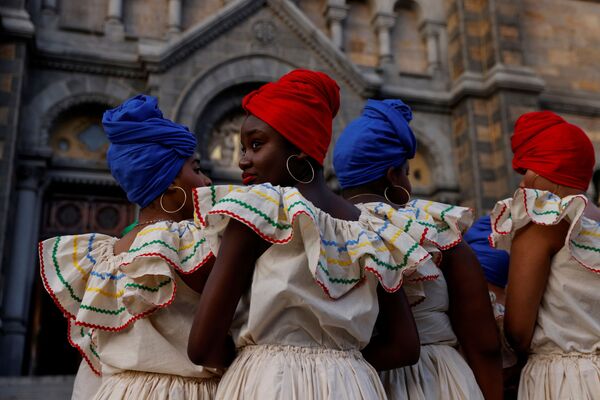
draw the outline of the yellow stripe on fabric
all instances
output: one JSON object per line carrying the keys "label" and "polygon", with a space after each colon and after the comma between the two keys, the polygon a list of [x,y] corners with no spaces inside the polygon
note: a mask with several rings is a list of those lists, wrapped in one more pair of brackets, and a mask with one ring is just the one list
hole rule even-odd
{"label": "yellow stripe on fabric", "polygon": [[96,292],[103,295],[107,297],[115,298],[119,298],[123,296],[124,295],[124,291],[123,289],[116,293],[112,293],[105,291],[100,288],[96,287],[88,287],[87,289],[86,287],[86,292]]}
{"label": "yellow stripe on fabric", "polygon": [[[347,266],[352,264],[352,261],[343,261],[339,259],[331,258],[326,258],[327,263],[330,264],[336,264],[342,266]],[[326,252],[322,250],[321,253],[322,256],[326,256]]]}
{"label": "yellow stripe on fabric", "polygon": [[169,228],[165,227],[161,227],[163,228],[149,228],[141,231],[137,236],[143,236],[153,232],[160,231],[169,231]]}
{"label": "yellow stripe on fabric", "polygon": [[187,250],[195,246],[196,243],[194,242],[192,242],[188,244],[181,247],[180,246],[178,250],[181,251]]}
{"label": "yellow stripe on fabric", "polygon": [[428,201],[424,207],[423,206],[423,211],[426,211],[424,212],[429,213],[428,209],[430,208],[433,203],[433,201]]}
{"label": "yellow stripe on fabric", "polygon": [[300,193],[296,191],[295,191],[289,194],[284,197],[285,200],[289,200],[290,198],[298,195]]}
{"label": "yellow stripe on fabric", "polygon": [[74,234],[73,239],[73,255],[72,255],[74,267],[79,271],[82,276],[82,278],[87,278],[89,274],[87,271],[83,270],[79,264],[79,261],[77,256],[78,250],[78,236]]}
{"label": "yellow stripe on fabric", "polygon": [[274,204],[278,206],[279,204],[279,202],[274,198],[266,194],[259,191],[254,191],[252,193],[257,195]]}
{"label": "yellow stripe on fabric", "polygon": [[583,230],[579,233],[582,235],[584,235],[596,237],[600,237],[600,233],[595,232],[586,230]]}

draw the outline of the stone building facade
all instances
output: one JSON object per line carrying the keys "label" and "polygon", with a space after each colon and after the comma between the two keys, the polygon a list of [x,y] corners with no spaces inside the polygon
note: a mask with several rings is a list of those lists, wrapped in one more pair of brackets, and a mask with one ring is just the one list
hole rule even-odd
{"label": "stone building facade", "polygon": [[[198,135],[203,168],[218,182],[238,182],[239,127],[243,114],[239,103],[244,94],[298,66],[325,71],[341,84],[342,105],[333,127],[336,135],[359,114],[367,98],[401,98],[412,106],[419,151],[411,167],[416,195],[471,206],[480,213],[490,209],[497,199],[510,195],[519,180],[511,170],[510,135],[515,119],[526,110],[551,109],[585,129],[600,151],[600,6],[598,0],[71,0],[4,0],[0,6],[0,186],[0,254],[1,266],[0,373],[4,375],[39,375],[72,374],[77,360],[64,339],[62,318],[40,286],[35,248],[38,240],[61,233],[96,231],[117,235],[136,215],[108,173],[104,159],[107,142],[99,123],[103,111],[142,91],[157,96],[167,117],[186,125]],[[333,187],[337,184],[328,158],[327,173]]]}

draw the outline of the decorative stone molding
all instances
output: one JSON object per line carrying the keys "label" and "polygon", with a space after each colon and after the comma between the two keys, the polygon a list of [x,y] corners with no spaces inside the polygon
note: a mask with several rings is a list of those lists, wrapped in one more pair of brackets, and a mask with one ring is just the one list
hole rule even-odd
{"label": "decorative stone molding", "polygon": [[391,37],[390,33],[396,22],[396,15],[380,12],[382,13],[376,13],[373,18],[372,23],[376,30],[379,44],[379,56],[380,64],[391,62],[393,58],[391,48]]}
{"label": "decorative stone molding", "polygon": [[25,9],[8,7],[0,7],[0,21],[2,29],[5,32],[2,34],[7,34],[19,37],[31,38],[35,33],[35,28],[28,13]]}
{"label": "decorative stone molding", "polygon": [[325,6],[324,13],[328,23],[330,32],[331,41],[338,49],[342,49],[343,47],[344,34],[343,23],[348,14],[349,8],[346,4],[346,0],[328,0]]}
{"label": "decorative stone molding", "polygon": [[168,9],[169,12],[168,17],[168,33],[171,37],[175,36],[181,32],[182,18],[182,4],[181,0],[169,0]]}
{"label": "decorative stone molding", "polygon": [[105,24],[105,35],[112,40],[116,41],[120,41],[124,39],[125,35],[125,30],[122,19],[123,15],[123,0],[108,0],[108,4],[107,17]]}

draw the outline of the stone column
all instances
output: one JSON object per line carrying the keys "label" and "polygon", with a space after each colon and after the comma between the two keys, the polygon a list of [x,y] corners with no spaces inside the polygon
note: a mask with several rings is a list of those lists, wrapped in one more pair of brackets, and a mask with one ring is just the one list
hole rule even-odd
{"label": "stone column", "polygon": [[168,20],[168,32],[169,36],[176,35],[181,32],[182,18],[182,4],[181,0],[169,0],[168,11],[169,9]]}
{"label": "stone column", "polygon": [[37,264],[35,260],[37,252],[38,226],[39,221],[35,219],[39,212],[39,190],[44,170],[43,161],[29,161],[19,167],[16,194],[16,215],[9,263],[5,277],[2,322],[3,334],[1,341],[0,374],[5,375],[20,375],[25,351],[29,314],[29,306],[34,276],[29,269],[35,269]]}
{"label": "stone column", "polygon": [[421,34],[425,41],[427,50],[428,66],[428,73],[432,75],[436,74],[441,68],[441,57],[439,24],[429,21],[424,21],[420,28]]}
{"label": "stone column", "polygon": [[330,0],[326,6],[324,13],[328,23],[330,31],[330,37],[336,48],[343,49],[344,39],[344,35],[343,22],[346,18],[348,13],[349,7],[345,4],[345,0],[337,1],[332,1]]}
{"label": "stone column", "polygon": [[387,13],[376,13],[373,19],[373,25],[375,28],[377,33],[379,45],[379,55],[380,65],[391,62],[393,58],[391,47],[391,39],[390,30],[395,24],[396,19],[395,15]]}
{"label": "stone column", "polygon": [[111,39],[116,41],[123,40],[125,35],[123,21],[122,22],[123,14],[123,0],[109,0],[108,5],[107,16],[105,24],[105,34]]}

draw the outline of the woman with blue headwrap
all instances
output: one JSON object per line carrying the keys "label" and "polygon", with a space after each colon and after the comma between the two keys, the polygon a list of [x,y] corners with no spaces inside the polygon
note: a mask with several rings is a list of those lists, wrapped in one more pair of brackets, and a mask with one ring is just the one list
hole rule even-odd
{"label": "woman with blue headwrap", "polygon": [[[410,200],[409,160],[414,157],[416,150],[416,139],[409,125],[413,115],[410,108],[400,100],[368,100],[362,115],[350,123],[340,136],[334,150],[334,166],[344,197],[356,204],[360,203],[375,212],[390,204],[396,211],[391,213],[381,213],[381,218],[391,224],[404,226],[404,232],[421,239],[417,242],[431,254],[431,260],[422,266],[421,275],[427,278],[409,279],[406,287],[407,295],[416,299],[411,306],[421,341],[421,357],[417,365],[386,371],[380,374],[389,399],[483,399],[502,399],[502,377],[498,337],[484,279],[473,252],[462,241],[462,234],[472,222],[471,210],[465,208],[420,200]],[[457,345],[462,349],[465,361],[456,349]]]}
{"label": "woman with blue headwrap", "polygon": [[[73,399],[213,399],[221,371],[194,365],[187,357],[186,350],[193,314],[214,259],[209,251],[202,251],[206,241],[193,222],[192,188],[211,185],[210,180],[201,173],[195,158],[196,138],[187,128],[164,118],[155,97],[138,95],[114,109],[106,111],[102,121],[110,143],[107,160],[112,174],[131,202],[140,206],[139,222],[120,239],[97,233],[55,237],[41,242],[39,246],[41,273],[45,287],[67,319],[69,326],[68,339],[84,358],[74,386]],[[103,378],[93,380],[92,372]]]}

